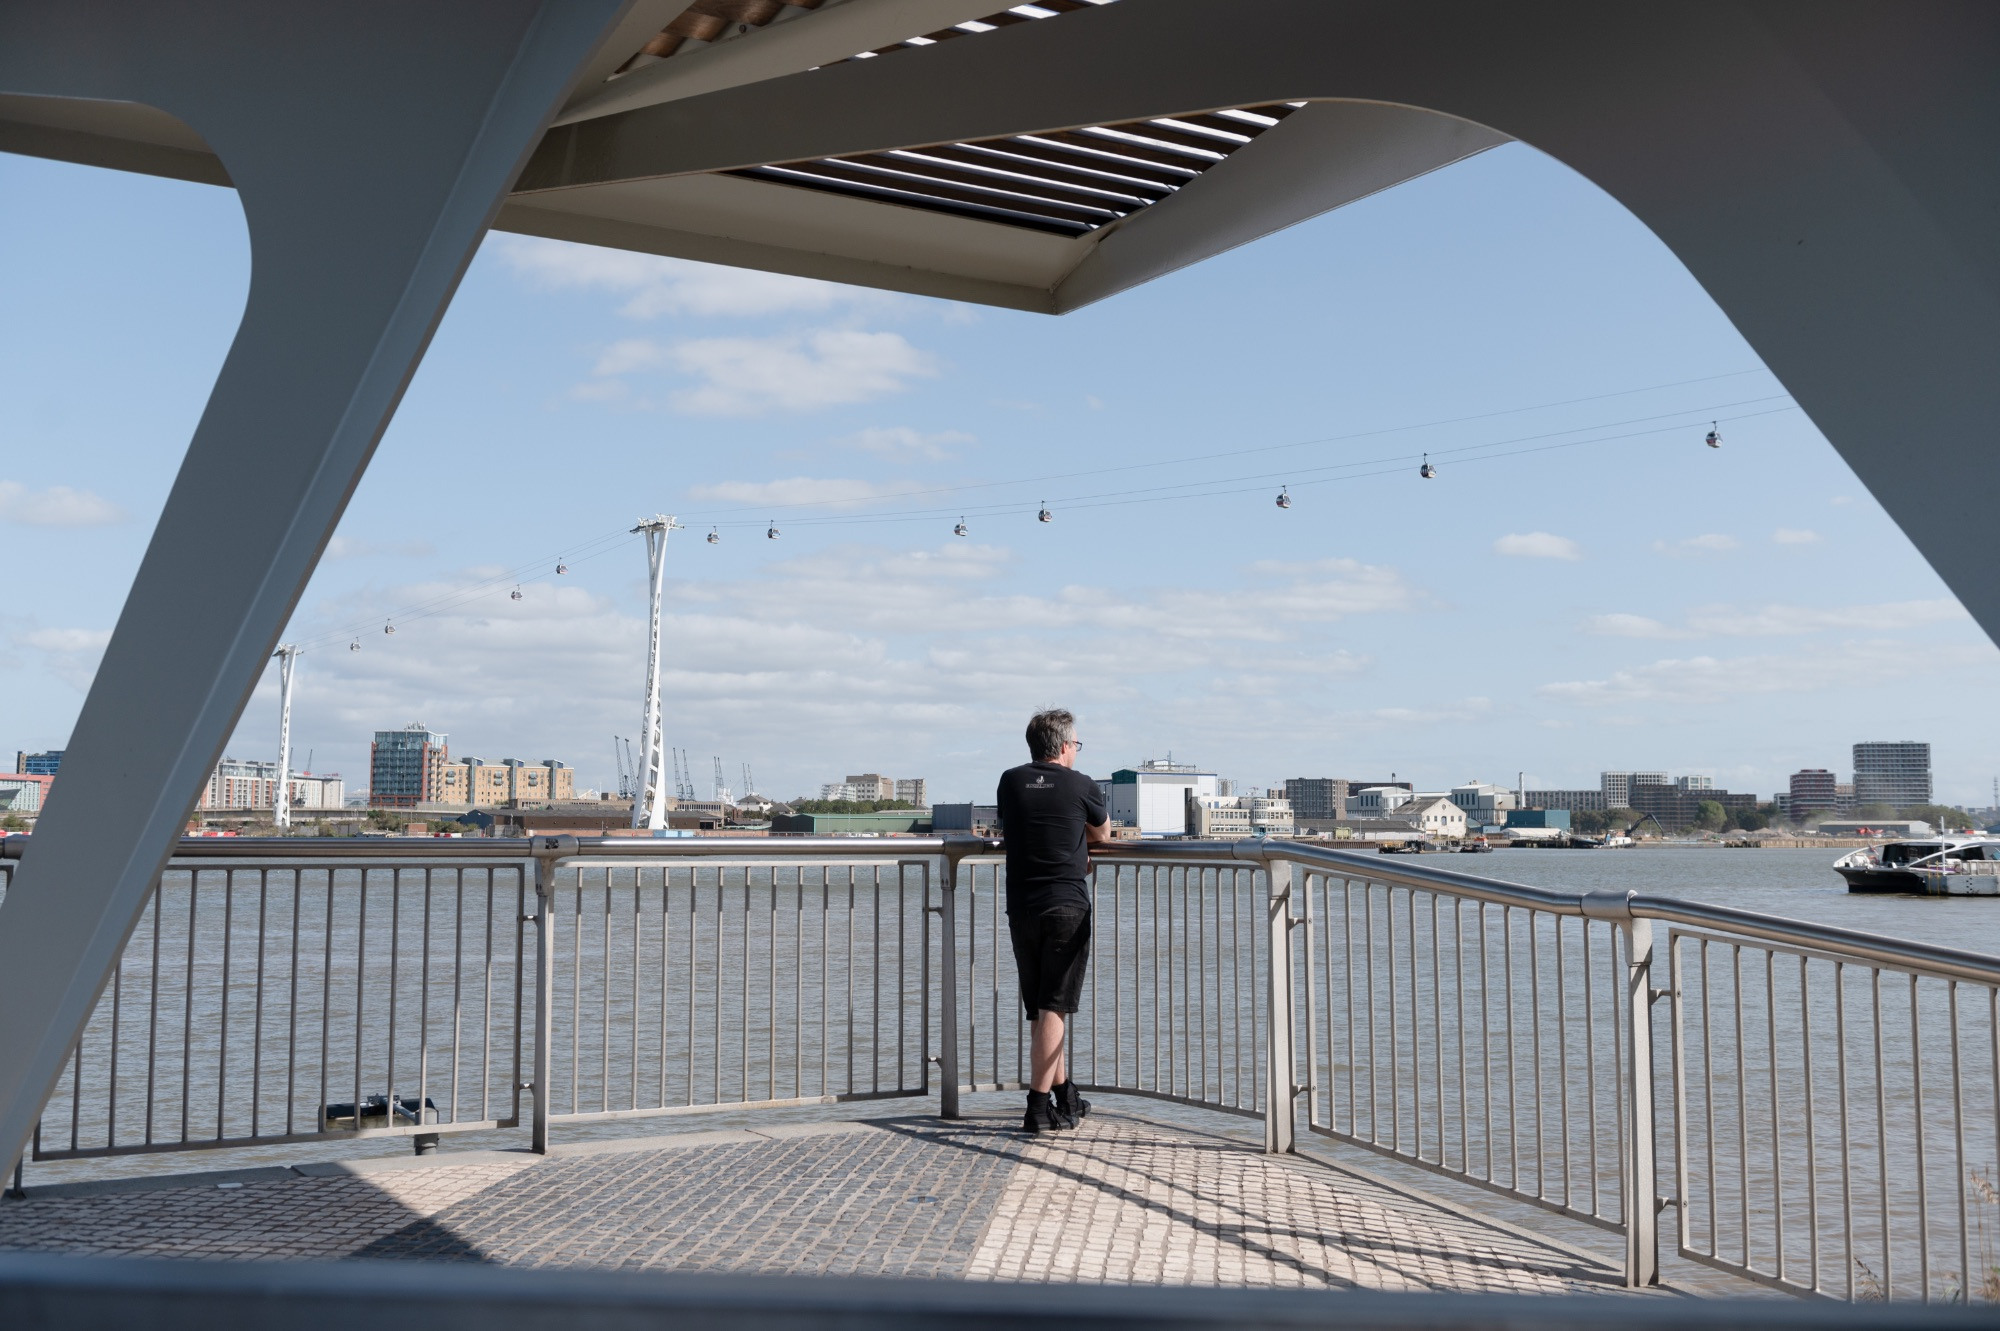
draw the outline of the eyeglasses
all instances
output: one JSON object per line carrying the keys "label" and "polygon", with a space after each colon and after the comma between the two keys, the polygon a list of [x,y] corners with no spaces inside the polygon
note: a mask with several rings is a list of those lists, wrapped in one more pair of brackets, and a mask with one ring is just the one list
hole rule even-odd
{"label": "eyeglasses", "polygon": [[1072,747],[1079,752],[1083,749],[1083,744],[1081,740],[1073,738],[1066,742]]}

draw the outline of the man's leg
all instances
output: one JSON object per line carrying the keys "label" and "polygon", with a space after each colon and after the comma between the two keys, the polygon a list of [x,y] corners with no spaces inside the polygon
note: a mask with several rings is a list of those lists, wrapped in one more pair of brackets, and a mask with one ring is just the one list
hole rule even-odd
{"label": "man's leg", "polygon": [[1064,1040],[1066,1031],[1064,1013],[1042,1009],[1037,1013],[1032,1028],[1031,1059],[1031,1090],[1044,1095],[1065,1078]]}

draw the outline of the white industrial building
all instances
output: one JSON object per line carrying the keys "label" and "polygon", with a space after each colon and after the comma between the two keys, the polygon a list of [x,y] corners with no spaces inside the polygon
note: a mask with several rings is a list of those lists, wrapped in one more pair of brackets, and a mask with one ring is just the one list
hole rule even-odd
{"label": "white industrial building", "polygon": [[1397,810],[1415,798],[1410,790],[1397,786],[1379,786],[1350,791],[1346,803],[1347,815],[1351,818],[1376,819],[1394,816]]}
{"label": "white industrial building", "polygon": [[1447,798],[1463,812],[1468,825],[1481,827],[1504,824],[1508,812],[1521,806],[1515,791],[1474,780],[1453,788]]}
{"label": "white industrial building", "polygon": [[1185,800],[1185,834],[1206,839],[1240,839],[1252,836],[1291,836],[1294,832],[1293,810],[1289,800],[1281,796],[1259,795],[1200,795],[1190,793]]}
{"label": "white industrial building", "polygon": [[1116,770],[1109,779],[1098,782],[1105,793],[1112,826],[1136,828],[1141,837],[1181,836],[1187,833],[1187,808],[1190,797],[1214,797],[1223,795],[1223,786],[1217,775],[1188,764],[1177,764],[1167,760],[1147,760],[1136,768]]}

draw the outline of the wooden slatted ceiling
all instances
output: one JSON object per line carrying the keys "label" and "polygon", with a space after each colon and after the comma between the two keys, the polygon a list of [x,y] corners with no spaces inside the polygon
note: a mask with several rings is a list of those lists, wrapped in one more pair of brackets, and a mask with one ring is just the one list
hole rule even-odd
{"label": "wooden slatted ceiling", "polygon": [[742,177],[948,213],[1071,236],[1081,236],[1157,202],[1287,117],[1300,104],[1278,103],[1229,110],[921,148],[777,164],[727,173]]}

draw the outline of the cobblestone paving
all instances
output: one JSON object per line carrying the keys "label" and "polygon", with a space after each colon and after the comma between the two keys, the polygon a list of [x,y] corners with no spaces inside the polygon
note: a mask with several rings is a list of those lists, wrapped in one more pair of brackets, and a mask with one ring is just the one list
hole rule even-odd
{"label": "cobblestone paving", "polygon": [[1066,1281],[1543,1291],[1616,1289],[1616,1277],[1540,1242],[1308,1162],[1272,1159],[1241,1143],[1101,1112],[1074,1133],[1028,1139],[1000,1120],[907,1119],[765,1134],[721,1133],[667,1148],[637,1144],[563,1156],[454,1162],[448,1154],[412,1167],[44,1198],[0,1205],[0,1249],[225,1259],[359,1258],[549,1266]]}
{"label": "cobblestone paving", "polygon": [[28,1202],[0,1204],[0,1249],[32,1249],[96,1255],[255,1260],[334,1259],[409,1225],[413,1215],[427,1215],[488,1189],[530,1165],[525,1162],[420,1169],[362,1176],[298,1177],[228,1186],[207,1185],[92,1196],[32,1198]]}
{"label": "cobblestone paving", "polygon": [[354,1255],[371,1258],[457,1259],[529,1266],[583,1266],[808,1274],[956,1277],[963,1274],[1017,1162],[1018,1133],[1011,1149],[989,1153],[939,1150],[907,1132],[873,1130],[685,1150],[623,1153],[545,1163],[362,1248]]}
{"label": "cobblestone paving", "polygon": [[1139,1121],[1093,1117],[1076,1132],[1036,1139],[1026,1148],[967,1273],[970,1277],[1014,1280],[1325,1287],[1542,1293],[1604,1291],[1617,1283],[1558,1250],[1444,1211],[1422,1208],[1395,1192],[1312,1165],[1274,1160],[1247,1146],[1188,1136]]}

